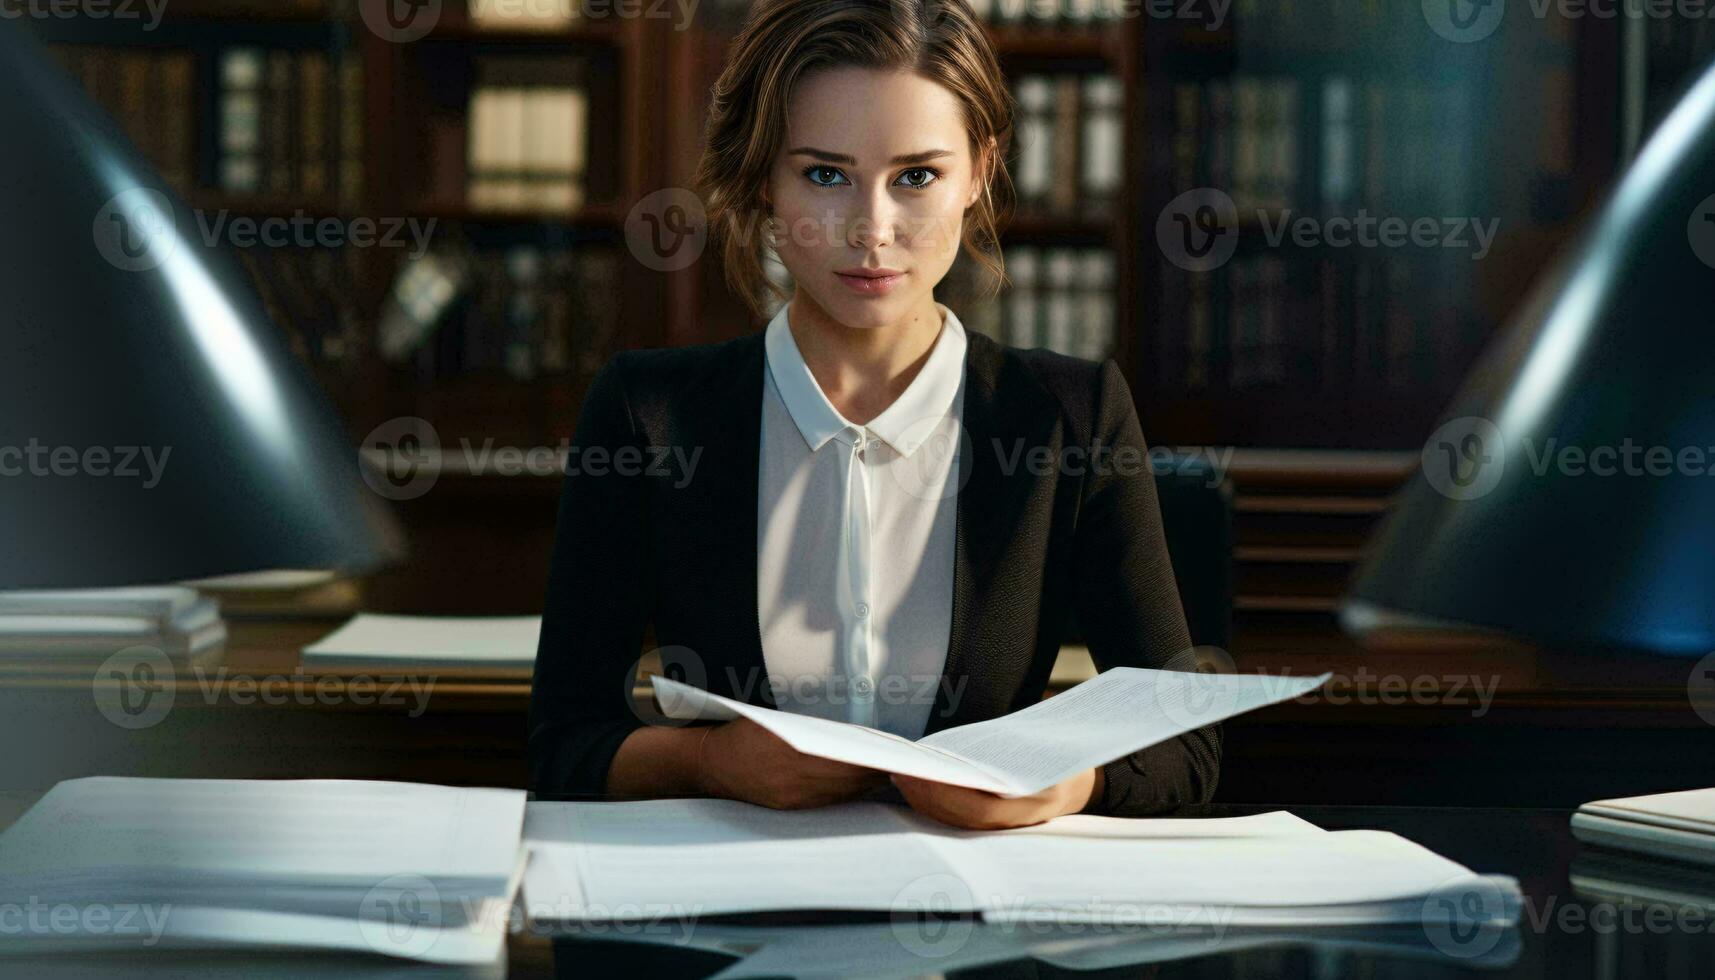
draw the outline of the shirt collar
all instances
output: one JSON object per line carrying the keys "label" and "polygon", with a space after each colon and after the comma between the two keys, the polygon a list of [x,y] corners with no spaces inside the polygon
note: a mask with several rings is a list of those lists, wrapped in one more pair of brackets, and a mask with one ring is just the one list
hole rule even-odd
{"label": "shirt collar", "polygon": [[803,359],[788,324],[788,304],[782,304],[765,329],[765,348],[769,376],[811,451],[817,451],[831,438],[849,428],[866,428],[902,456],[910,456],[937,427],[924,422],[948,416],[963,381],[967,340],[962,324],[949,308],[936,301],[935,306],[943,315],[943,326],[925,364],[903,393],[865,427],[859,427],[844,418],[825,396]]}

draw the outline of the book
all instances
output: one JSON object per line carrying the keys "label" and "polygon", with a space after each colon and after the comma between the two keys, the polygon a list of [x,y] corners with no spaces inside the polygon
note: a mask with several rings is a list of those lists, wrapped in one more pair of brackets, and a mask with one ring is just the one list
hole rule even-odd
{"label": "book", "polygon": [[264,54],[259,48],[233,47],[222,53],[220,61],[219,130],[219,182],[222,189],[234,193],[255,193],[263,188],[263,102],[266,71]]}
{"label": "book", "polygon": [[1250,674],[1213,674],[1120,667],[1107,670],[1063,693],[1000,718],[939,731],[914,742],[864,726],[766,708],[730,699],[657,675],[650,678],[665,715],[684,720],[730,720],[743,716],[768,729],[800,752],[854,765],[1016,797],[1034,794],[1086,770],[1250,710],[1298,697],[1323,685],[1333,675],[1303,677]]}
{"label": "book", "polygon": [[569,84],[563,65],[555,61],[493,57],[479,62],[476,71],[477,80],[470,94],[467,135],[467,200],[472,208],[506,211],[531,210],[568,213],[584,205],[589,117],[588,93],[578,75]]}

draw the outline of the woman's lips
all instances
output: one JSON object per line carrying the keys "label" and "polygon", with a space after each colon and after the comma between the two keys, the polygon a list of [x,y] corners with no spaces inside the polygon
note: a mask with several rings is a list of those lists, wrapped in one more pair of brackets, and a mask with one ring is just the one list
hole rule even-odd
{"label": "woman's lips", "polygon": [[835,273],[838,279],[856,294],[866,296],[883,296],[892,291],[904,278],[904,273],[879,277],[867,277]]}

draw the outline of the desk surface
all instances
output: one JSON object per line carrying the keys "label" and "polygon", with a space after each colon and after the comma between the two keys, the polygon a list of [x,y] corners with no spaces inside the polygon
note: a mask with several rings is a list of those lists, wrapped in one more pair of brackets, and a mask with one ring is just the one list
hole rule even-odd
{"label": "desk surface", "polygon": [[[1487,935],[1451,936],[1416,927],[1284,934],[1244,933],[1174,935],[1160,928],[1024,934],[1021,939],[1052,949],[1034,956],[1002,952],[989,963],[971,963],[974,954],[1019,938],[967,920],[893,922],[837,917],[729,924],[692,922],[689,942],[663,924],[649,927],[653,942],[614,937],[570,939],[515,934],[509,943],[508,962],[489,970],[452,971],[353,957],[159,953],[121,957],[63,957],[52,962],[0,960],[0,977],[174,976],[479,977],[711,976],[739,960],[738,956],[694,947],[748,938],[802,951],[786,958],[778,975],[843,975],[839,958],[855,954],[873,975],[1192,977],[1407,977],[1654,978],[1715,976],[1715,889],[1698,904],[1630,904],[1589,891],[1589,880],[1659,885],[1662,868],[1581,847],[1571,836],[1565,809],[1358,807],[1296,807],[1294,812],[1328,829],[1375,828],[1396,831],[1478,871],[1514,875],[1527,896],[1518,929]],[[20,794],[0,794],[0,825],[10,821],[31,798]],[[1229,816],[1270,808],[1216,806],[1189,811],[1194,815]]]}

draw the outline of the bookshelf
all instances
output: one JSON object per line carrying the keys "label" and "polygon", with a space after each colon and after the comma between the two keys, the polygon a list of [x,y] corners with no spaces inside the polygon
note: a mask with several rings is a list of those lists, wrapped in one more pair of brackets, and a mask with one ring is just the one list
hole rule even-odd
{"label": "bookshelf", "polygon": [[[1078,16],[1050,22],[1015,16],[1024,5],[991,0],[987,30],[1024,111],[1011,162],[1024,199],[1002,242],[1015,283],[997,303],[977,304],[963,257],[939,292],[969,325],[1009,343],[1114,357],[1128,375],[1152,444],[1322,450],[1315,492],[1285,485],[1268,465],[1241,473],[1239,534],[1244,616],[1326,620],[1327,598],[1364,526],[1385,509],[1387,486],[1410,470],[1366,455],[1419,445],[1468,365],[1625,162],[1627,118],[1645,134],[1684,79],[1715,54],[1715,30],[1654,26],[1633,36],[1608,19],[1538,20],[1521,7],[1486,44],[1448,45],[1424,28],[1419,3],[1329,0],[1328,8],[1238,0],[1219,29],[1150,15],[1102,19],[1107,2],[1063,4]],[[346,417],[355,444],[386,420],[417,415],[435,424],[443,445],[555,446],[572,433],[587,382],[615,349],[722,341],[759,328],[710,260],[658,273],[627,254],[625,227],[633,205],[655,190],[689,186],[710,89],[748,3],[704,0],[688,26],[633,16],[530,26],[473,19],[485,0],[444,0],[432,29],[405,44],[370,29],[364,0],[175,0],[155,30],[120,20],[29,19],[199,212],[258,218],[433,220],[432,253],[457,258],[460,300],[402,356],[392,356],[389,313],[410,257],[400,248],[242,248],[267,303]],[[551,481],[463,475],[401,508],[424,553],[437,556],[385,580],[378,609],[532,612],[545,557],[552,524]],[[585,134],[570,172],[472,164],[475,94],[493,88],[578,90]],[[1499,219],[1501,228],[1482,262],[1450,250],[1362,249],[1268,241],[1284,212],[1325,222],[1361,208],[1382,216]],[[1223,191],[1237,210],[1233,259],[1211,271],[1190,271],[1169,260],[1157,235],[1170,201],[1207,186]],[[235,48],[256,50],[257,187],[237,188],[224,179],[225,56]],[[278,124],[302,129],[305,64],[323,63],[328,107],[320,127],[325,171],[318,183]],[[500,181],[499,197],[470,194],[474,170]],[[1092,139],[1114,163],[1086,181]],[[1317,580],[1313,596],[1287,593],[1283,580]],[[515,179],[551,195],[520,198]],[[1069,190],[1041,180],[1074,171]],[[276,62],[291,81],[270,93]]]}

